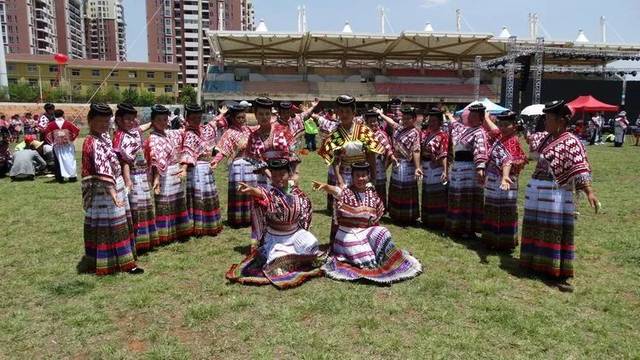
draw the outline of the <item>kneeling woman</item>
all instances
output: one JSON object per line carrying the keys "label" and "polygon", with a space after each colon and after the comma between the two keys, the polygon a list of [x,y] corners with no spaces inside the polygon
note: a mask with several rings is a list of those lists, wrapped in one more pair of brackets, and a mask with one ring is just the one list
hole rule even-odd
{"label": "kneeling woman", "polygon": [[82,186],[83,206],[85,213],[84,232],[85,258],[90,261],[89,267],[91,271],[95,271],[96,275],[106,275],[121,271],[136,274],[142,273],[143,269],[136,267],[135,256],[135,243],[129,210],[129,204],[118,158],[113,150],[112,143],[106,134],[109,128],[109,123],[113,111],[105,104],[91,104],[87,119],[91,131],[84,141],[82,151]]}
{"label": "kneeling woman", "polygon": [[339,227],[332,246],[332,255],[322,268],[328,277],[338,280],[355,280],[364,279],[379,283],[391,283],[415,277],[422,272],[422,267],[419,261],[406,251],[395,247],[391,239],[391,235],[388,229],[379,225],[379,221],[384,212],[384,206],[374,187],[369,184],[369,164],[365,162],[352,164],[352,177],[353,183],[350,187],[344,188],[314,182],[314,189],[323,190],[335,197],[334,214]]}
{"label": "kneeling woman", "polygon": [[292,172],[289,162],[284,159],[275,159],[267,162],[272,178],[272,187],[268,190],[263,187],[253,187],[240,182],[239,192],[252,198],[254,202],[252,218],[256,230],[249,255],[239,264],[235,264],[227,271],[226,278],[231,281],[245,284],[258,285],[272,284],[279,289],[295,287],[313,277],[320,276],[318,241],[308,230],[312,215],[312,204],[306,194],[296,186],[291,186],[289,182]]}

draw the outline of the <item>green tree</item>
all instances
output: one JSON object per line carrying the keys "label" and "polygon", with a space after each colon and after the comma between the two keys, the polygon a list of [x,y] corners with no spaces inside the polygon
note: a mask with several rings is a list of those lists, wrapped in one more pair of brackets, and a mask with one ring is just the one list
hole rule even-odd
{"label": "green tree", "polygon": [[175,97],[169,94],[163,94],[156,97],[156,103],[161,104],[168,105],[175,104]]}
{"label": "green tree", "polygon": [[16,84],[9,84],[9,92],[11,101],[16,102],[34,102],[38,99],[39,95],[38,90],[34,87],[30,86],[26,81],[20,81]]}
{"label": "green tree", "polygon": [[84,101],[97,102],[102,102],[102,96],[100,91],[98,91],[98,87],[91,85],[86,88],[84,92],[84,97],[86,100]]}
{"label": "green tree", "polygon": [[197,102],[197,93],[194,87],[193,87],[189,85],[185,85],[182,89],[181,94],[180,92],[179,102],[182,104],[192,104]]}
{"label": "green tree", "polygon": [[129,103],[134,105],[138,103],[138,99],[139,95],[137,90],[132,88],[128,88],[130,89],[126,89],[121,93],[122,97],[122,102]]}
{"label": "green tree", "polygon": [[65,86],[58,86],[48,89],[47,94],[45,97],[46,101],[56,103],[66,103],[69,101],[70,89]]}
{"label": "green tree", "polygon": [[137,103],[135,103],[135,105],[140,106],[152,106],[155,102],[155,95],[152,93],[146,90],[142,90],[139,94]]}
{"label": "green tree", "polygon": [[105,100],[106,103],[110,103],[115,104],[122,102],[122,95],[119,90],[112,86],[107,86],[107,87],[103,89],[103,93]]}

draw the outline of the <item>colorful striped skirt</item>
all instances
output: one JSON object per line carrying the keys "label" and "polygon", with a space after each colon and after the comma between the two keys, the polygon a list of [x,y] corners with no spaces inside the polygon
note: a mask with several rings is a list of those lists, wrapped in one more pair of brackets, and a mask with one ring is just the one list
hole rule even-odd
{"label": "colorful striped skirt", "polygon": [[131,174],[132,188],[128,195],[133,223],[133,228],[135,237],[136,251],[140,253],[151,249],[159,244],[158,236],[156,226],[154,201],[148,176],[145,168],[133,168]]}
{"label": "colorful striped skirt", "polygon": [[135,256],[135,242],[132,227],[128,200],[124,190],[124,181],[120,176],[116,183],[116,190],[118,199],[126,204],[122,207],[116,207],[109,193],[105,182],[92,179],[87,179],[82,181],[83,200],[85,213],[84,228],[84,235],[85,257],[90,263],[90,269],[98,275],[104,275],[128,271],[136,267]]}
{"label": "colorful striped skirt", "polygon": [[435,166],[431,160],[422,161],[422,167],[424,175],[422,182],[422,199],[421,212],[423,225],[432,229],[444,229],[447,209],[447,186],[443,185],[441,177],[444,169],[442,166]]}
{"label": "colorful striped skirt", "polygon": [[509,191],[504,191],[500,189],[501,181],[501,175],[488,172],[484,191],[485,195],[483,218],[483,223],[482,240],[488,248],[500,250],[512,250],[517,246],[518,224],[517,199],[518,191],[518,179],[512,177],[513,183]]}
{"label": "colorful striped skirt", "polygon": [[368,228],[353,228],[340,226],[333,244],[333,254],[322,267],[327,277],[337,280],[344,280],[351,281],[364,279],[378,283],[388,284],[412,278],[422,273],[422,266],[419,261],[408,252],[396,247],[391,239],[391,235],[387,228],[379,226],[375,226]]}
{"label": "colorful striped skirt", "polygon": [[390,218],[394,221],[400,223],[413,223],[420,217],[420,210],[418,188],[417,182],[415,176],[415,167],[412,161],[402,159],[398,167],[393,167],[389,189],[388,201]]}
{"label": "colorful striped skirt", "polygon": [[185,190],[185,183],[179,178],[180,164],[169,165],[165,173],[160,174],[160,193],[155,196],[156,214],[156,226],[159,244],[163,245],[173,242],[186,240],[191,234],[192,228],[186,203]]}
{"label": "colorful striped skirt", "polygon": [[298,286],[310,279],[322,275],[321,264],[319,259],[318,242],[314,235],[303,229],[287,232],[281,232],[269,228],[264,239],[263,246],[258,249],[253,248],[249,255],[239,264],[233,264],[226,274],[226,278],[231,281],[249,285],[273,285],[280,290]]}
{"label": "colorful striped skirt", "polygon": [[[351,172],[351,166],[340,166],[340,172],[344,181],[346,186],[350,186],[352,181]],[[328,167],[328,179],[327,183],[330,185],[335,186],[337,185],[337,178],[334,171],[333,166]],[[332,214],[334,209],[333,208],[333,196],[327,193],[327,209],[330,214]]]}
{"label": "colorful striped skirt", "polygon": [[474,163],[470,161],[458,161],[453,163],[449,174],[448,203],[447,215],[445,227],[451,236],[472,236],[476,233],[482,233],[482,217],[484,197],[483,189],[482,185],[478,183]]}
{"label": "colorful striped skirt", "polygon": [[574,236],[575,208],[573,194],[570,190],[560,189],[557,184],[552,181],[532,179],[527,186],[525,201],[525,206],[522,233],[520,263],[522,267],[530,269],[540,273],[559,278],[574,277],[573,261],[575,256]]}
{"label": "colorful striped skirt", "polygon": [[376,156],[376,174],[375,185],[376,191],[378,195],[383,202],[386,210],[387,206],[387,175],[384,158],[381,156]]}
{"label": "colorful striped skirt", "polygon": [[218,193],[213,173],[208,161],[197,161],[196,166],[188,166],[186,193],[186,202],[192,229],[192,236],[215,236],[222,231],[222,223],[220,211],[220,205]]}
{"label": "colorful striped skirt", "polygon": [[227,216],[229,225],[233,227],[245,227],[251,225],[251,214],[252,200],[250,196],[241,194],[237,191],[239,183],[243,182],[251,186],[257,186],[257,177],[254,171],[255,167],[249,162],[242,158],[237,158],[230,164],[229,169],[228,198],[228,207]]}

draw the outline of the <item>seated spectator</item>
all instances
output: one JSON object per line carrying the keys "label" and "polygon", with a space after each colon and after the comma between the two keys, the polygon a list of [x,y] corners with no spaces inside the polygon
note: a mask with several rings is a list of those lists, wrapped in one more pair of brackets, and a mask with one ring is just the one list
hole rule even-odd
{"label": "seated spectator", "polygon": [[46,169],[46,163],[36,150],[26,149],[18,151],[14,154],[13,163],[9,174],[12,180],[34,180],[37,173],[40,174]]}
{"label": "seated spectator", "polygon": [[4,178],[11,167],[12,161],[11,154],[9,150],[9,140],[10,136],[9,132],[7,128],[0,128],[0,178]]}

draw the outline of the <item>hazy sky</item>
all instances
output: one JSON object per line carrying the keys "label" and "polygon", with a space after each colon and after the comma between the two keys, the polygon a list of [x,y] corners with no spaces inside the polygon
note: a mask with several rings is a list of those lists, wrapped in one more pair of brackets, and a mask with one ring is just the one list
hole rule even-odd
{"label": "hazy sky", "polygon": [[[426,22],[431,22],[435,31],[455,31],[455,9],[461,9],[463,17],[462,30],[472,32],[486,32],[498,34],[503,26],[507,26],[512,34],[521,37],[528,37],[528,12],[538,12],[541,22],[541,34],[550,40],[574,40],[580,28],[592,42],[600,42],[600,16],[605,16],[608,24],[607,43],[629,43],[640,44],[640,0],[611,0],[605,1],[589,0],[440,0],[255,0],[256,21],[264,19],[270,31],[297,31],[297,6],[306,5],[308,29],[312,31],[341,31],[345,21],[349,20],[355,33],[364,32],[378,33],[380,29],[377,6],[385,7],[389,23],[385,26],[388,33],[398,33],[404,30],[422,30]],[[128,59],[134,61],[147,61],[145,0],[124,0],[127,34]],[[640,67],[637,61],[634,66]]]}

